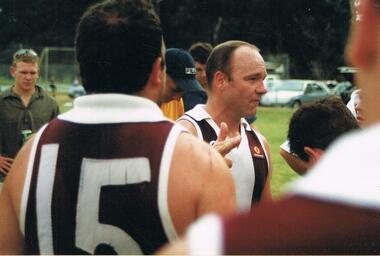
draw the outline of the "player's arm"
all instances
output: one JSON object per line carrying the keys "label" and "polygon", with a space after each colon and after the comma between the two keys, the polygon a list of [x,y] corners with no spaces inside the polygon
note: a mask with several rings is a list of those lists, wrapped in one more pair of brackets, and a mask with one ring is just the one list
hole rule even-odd
{"label": "player's arm", "polygon": [[19,152],[5,181],[0,196],[0,254],[24,254],[24,238],[21,232],[19,224],[20,209],[20,205],[27,165],[33,139],[32,137]]}
{"label": "player's arm", "polygon": [[199,168],[203,172],[202,181],[202,191],[198,202],[197,217],[201,216],[207,213],[217,213],[221,215],[227,215],[236,212],[237,207],[235,189],[234,183],[231,172],[223,158],[221,156],[217,151],[210,147],[206,147],[203,153],[200,151],[199,153],[203,155],[208,155],[209,159],[206,158]]}
{"label": "player's arm", "polygon": [[210,146],[189,134],[181,134],[177,140],[170,169],[169,186],[168,193],[169,209],[177,234],[183,234],[189,225],[200,216],[209,212],[225,215],[236,211],[236,204],[235,191],[232,176],[222,157]]}
{"label": "player's arm", "polygon": [[280,150],[280,154],[282,157],[292,169],[300,175],[304,175],[307,171],[307,166],[305,162],[306,161],[304,161],[295,155],[288,152],[281,148]]}
{"label": "player's arm", "polygon": [[186,237],[183,237],[170,244],[169,243],[164,246],[158,251],[154,254],[157,255],[188,255],[188,243],[186,239]]}

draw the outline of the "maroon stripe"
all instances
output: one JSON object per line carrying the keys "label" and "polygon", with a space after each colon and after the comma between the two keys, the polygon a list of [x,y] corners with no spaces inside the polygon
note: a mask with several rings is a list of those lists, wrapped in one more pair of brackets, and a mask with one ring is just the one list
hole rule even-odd
{"label": "maroon stripe", "polygon": [[250,214],[237,216],[224,220],[225,242],[225,249],[224,253],[229,254],[380,254],[380,211],[370,209],[354,207],[342,204],[330,203],[302,197],[294,196],[279,201],[275,203],[269,203],[259,206]]}
{"label": "maroon stripe", "polygon": [[247,135],[249,145],[254,166],[255,174],[255,181],[254,190],[252,196],[252,205],[257,203],[260,201],[261,197],[266,181],[268,174],[268,164],[263,147],[255,132],[251,130],[249,131],[246,130],[246,137]]}

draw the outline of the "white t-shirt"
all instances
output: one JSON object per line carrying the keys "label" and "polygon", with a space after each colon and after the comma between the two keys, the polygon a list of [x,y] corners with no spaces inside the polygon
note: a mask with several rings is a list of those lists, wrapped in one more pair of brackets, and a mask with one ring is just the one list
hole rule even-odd
{"label": "white t-shirt", "polygon": [[355,118],[357,118],[357,114],[355,108],[355,107],[358,103],[360,101],[359,92],[361,90],[357,90],[353,91],[350,97],[350,101],[346,104],[347,107],[351,112]]}

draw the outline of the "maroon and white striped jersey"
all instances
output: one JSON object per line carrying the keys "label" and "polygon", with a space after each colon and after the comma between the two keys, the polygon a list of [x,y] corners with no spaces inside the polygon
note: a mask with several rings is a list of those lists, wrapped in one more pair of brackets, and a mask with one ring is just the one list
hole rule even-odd
{"label": "maroon and white striped jersey", "polygon": [[92,254],[97,253],[114,254],[151,254],[161,246],[177,236],[168,209],[167,197],[169,170],[175,143],[183,129],[166,119],[156,105],[147,99],[131,96],[111,94],[86,96],[76,99],[73,110],[61,115],[38,132],[33,145],[24,188],[21,208],[20,221],[25,237],[28,254]]}
{"label": "maroon and white striped jersey", "polygon": [[[251,209],[251,206],[259,202],[261,198],[268,176],[269,164],[267,153],[262,139],[262,135],[253,130],[243,117],[241,120],[240,128],[241,142],[238,148],[233,149],[225,156],[233,161],[232,170],[232,174],[235,184],[236,196],[238,208],[241,211],[246,211]],[[200,104],[191,110],[185,113],[179,120],[183,119],[192,123],[197,130],[198,138],[203,140],[209,143],[217,140],[217,134],[219,134],[220,128],[206,111],[203,105]]]}

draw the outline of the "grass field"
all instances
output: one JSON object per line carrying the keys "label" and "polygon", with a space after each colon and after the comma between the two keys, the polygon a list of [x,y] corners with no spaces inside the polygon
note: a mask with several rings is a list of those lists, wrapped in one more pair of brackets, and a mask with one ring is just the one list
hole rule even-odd
{"label": "grass field", "polygon": [[[294,109],[286,108],[279,108],[259,107],[257,115],[257,120],[255,123],[261,133],[265,136],[269,143],[271,152],[273,166],[272,185],[272,192],[275,197],[278,197],[283,191],[285,187],[290,181],[298,176],[295,172],[291,170],[279,154],[279,147],[284,141],[286,137],[288,124],[291,115]],[[65,93],[58,93],[57,98],[56,98],[60,106],[61,112],[67,111],[70,107],[71,100]]]}
{"label": "grass field", "polygon": [[268,141],[270,148],[273,166],[273,171],[271,184],[272,186],[272,192],[275,197],[278,197],[283,191],[286,185],[291,181],[299,175],[292,171],[283,158],[279,154],[280,146],[284,141],[287,135],[287,132],[289,120],[294,110],[289,108],[269,107],[259,107],[257,114],[257,120],[255,123],[260,132],[265,136]]}

